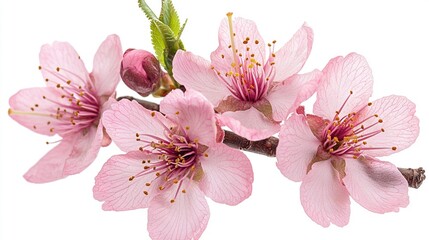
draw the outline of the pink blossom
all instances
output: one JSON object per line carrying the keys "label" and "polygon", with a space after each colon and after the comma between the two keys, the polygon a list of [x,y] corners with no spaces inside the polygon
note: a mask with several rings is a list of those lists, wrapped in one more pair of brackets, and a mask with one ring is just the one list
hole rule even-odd
{"label": "pink blossom", "polygon": [[104,201],[102,209],[121,211],[148,207],[148,230],[152,239],[198,239],[206,228],[209,218],[209,209],[205,196],[210,197],[213,201],[230,205],[236,205],[251,195],[252,187],[253,173],[250,161],[241,151],[232,149],[217,141],[217,128],[213,106],[200,94],[191,90],[185,92],[174,90],[161,101],[160,108],[162,113],[146,110],[134,101],[122,100],[112,106],[112,110],[107,110],[102,119],[107,131],[119,148],[128,153],[111,157],[105,164],[95,180],[94,193],[95,200]]}
{"label": "pink blossom", "polygon": [[301,70],[311,51],[313,39],[313,32],[308,26],[304,25],[296,32],[290,41],[277,51],[275,51],[276,40],[269,44],[269,56],[266,61],[266,53],[265,44],[254,22],[246,19],[238,18],[232,20],[232,14],[228,14],[228,18],[221,22],[219,33],[219,46],[211,55],[211,63],[204,59],[189,52],[178,51],[173,61],[173,72],[176,79],[188,89],[193,89],[199,91],[214,105],[217,112],[221,114],[220,118],[222,122],[236,133],[250,140],[258,140],[269,137],[280,130],[280,123],[302,102],[310,97],[314,92],[321,76],[318,70],[302,75],[296,74]]}
{"label": "pink blossom", "polygon": [[24,176],[27,181],[37,183],[54,181],[82,171],[94,161],[101,146],[107,146],[111,141],[103,129],[100,119],[101,115],[114,101],[116,87],[119,81],[119,70],[122,57],[122,52],[119,37],[111,34],[101,45],[94,57],[93,72],[89,74],[80,57],[72,46],[65,42],[55,42],[51,45],[43,45],[40,52],[40,69],[47,86],[24,89],[12,96],[9,101],[10,106],[9,115],[17,122],[35,132],[50,136],[57,134],[62,138],[57,145],[37,162]]}
{"label": "pink blossom", "polygon": [[369,210],[378,213],[398,211],[400,207],[405,207],[409,204],[407,182],[395,166],[388,162],[378,160],[377,157],[386,156],[409,147],[417,138],[419,131],[419,121],[415,115],[415,105],[405,97],[393,95],[381,98],[371,103],[367,102],[372,93],[373,78],[369,67],[364,57],[357,54],[352,53],[344,57],[338,57],[331,60],[324,69],[321,84],[317,91],[317,99],[314,105],[314,115],[306,114],[300,109],[298,114],[294,114],[285,122],[280,132],[280,142],[277,150],[278,168],[288,178],[294,181],[302,181],[301,188],[301,202],[306,213],[315,222],[325,227],[332,223],[341,227],[348,223],[350,214],[350,204],[349,195],[359,204]]}

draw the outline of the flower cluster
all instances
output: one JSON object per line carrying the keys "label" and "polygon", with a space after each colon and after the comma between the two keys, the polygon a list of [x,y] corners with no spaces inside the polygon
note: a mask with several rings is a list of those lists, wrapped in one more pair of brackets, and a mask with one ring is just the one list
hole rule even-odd
{"label": "flower cluster", "polygon": [[[157,57],[144,50],[130,49],[123,53],[118,35],[109,35],[95,54],[93,71],[89,74],[80,57],[70,44],[61,41],[41,47],[39,68],[47,87],[23,89],[10,98],[9,116],[22,125],[37,133],[52,136],[56,134],[61,137],[56,146],[38,161],[23,177],[30,182],[41,183],[54,181],[81,172],[95,160],[100,147],[108,146],[112,141],[125,153],[108,158],[96,178],[93,190],[94,198],[102,203],[102,209],[118,211],[148,208],[148,231],[152,239],[198,239],[206,228],[210,214],[205,196],[218,203],[236,206],[252,194],[253,172],[250,160],[243,152],[224,144],[225,127],[250,142],[262,140],[280,133],[276,152],[278,169],[289,180],[302,182],[300,190],[302,206],[309,217],[321,226],[327,227],[332,223],[339,226],[348,225],[350,215],[350,196],[364,208],[377,213],[393,212],[408,205],[408,182],[394,164],[377,159],[405,149],[415,141],[419,133],[419,121],[415,115],[415,105],[405,97],[393,95],[369,102],[372,92],[373,80],[370,68],[364,57],[355,53],[331,59],[322,71],[316,69],[308,73],[300,73],[312,49],[314,31],[305,23],[283,46],[276,50],[277,42],[265,43],[253,21],[241,18],[233,18],[230,12],[221,23],[219,30],[219,47],[213,51],[209,61],[184,49],[180,37],[184,26],[180,27],[176,13],[170,1],[162,1],[173,9],[167,16],[157,18],[143,1],[138,1],[152,23],[152,40],[164,35],[164,41],[154,41]],[[165,96],[158,105],[147,110],[142,102],[116,97],[116,87],[120,79],[129,87],[142,96]],[[306,112],[301,104],[316,92],[313,114]]]}

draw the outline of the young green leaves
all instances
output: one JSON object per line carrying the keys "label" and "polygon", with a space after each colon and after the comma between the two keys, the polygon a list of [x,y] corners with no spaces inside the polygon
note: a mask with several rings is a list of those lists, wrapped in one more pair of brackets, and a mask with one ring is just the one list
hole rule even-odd
{"label": "young green leaves", "polygon": [[139,0],[139,7],[142,9],[146,16],[151,22],[151,34],[152,42],[156,55],[162,66],[166,69],[170,76],[172,76],[172,61],[176,52],[180,49],[184,50],[184,46],[180,38],[182,32],[185,26],[187,21],[182,25],[181,24],[177,13],[173,5],[171,0],[162,0],[162,4],[161,11],[159,17],[153,12],[147,4],[145,0]]}

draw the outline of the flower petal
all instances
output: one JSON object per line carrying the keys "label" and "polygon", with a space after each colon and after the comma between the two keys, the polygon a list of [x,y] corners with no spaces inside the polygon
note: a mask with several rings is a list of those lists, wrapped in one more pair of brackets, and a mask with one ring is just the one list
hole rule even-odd
{"label": "flower petal", "polygon": [[66,159],[70,154],[72,150],[72,145],[70,145],[70,141],[67,139],[63,139],[59,144],[51,150],[36,163],[23,177],[28,181],[34,183],[44,183],[54,181],[65,177],[63,173],[65,163]]}
{"label": "flower petal", "polygon": [[[101,108],[99,112],[101,113],[100,116],[99,124],[103,124],[102,121],[102,114],[106,111],[110,109],[112,104],[117,103],[117,101],[114,97],[110,97],[106,102],[101,105]],[[103,125],[103,138],[101,144],[102,148],[103,147],[109,146],[112,141],[112,139],[111,139]]]}
{"label": "flower petal", "polygon": [[199,93],[192,90],[187,90],[184,94],[179,88],[169,93],[160,103],[160,111],[165,114],[169,119],[173,119],[185,129],[191,140],[197,140],[197,141],[207,145],[216,141],[216,121],[213,106]]}
{"label": "flower petal", "polygon": [[276,73],[273,81],[277,81],[278,82],[283,81],[300,71],[304,65],[311,51],[313,42],[313,32],[311,28],[304,24],[293,36],[286,44],[275,53],[275,57],[272,56],[268,59],[266,69],[271,62],[275,62]]}
{"label": "flower petal", "polygon": [[[111,105],[112,110],[107,110],[103,115],[102,121],[109,135],[122,151],[128,152],[131,151],[136,151],[145,144],[136,140],[139,138],[142,140],[148,139],[151,141],[154,140],[144,135],[151,135],[160,137],[164,137],[164,131],[166,126],[169,127],[173,124],[165,118],[161,113],[147,110],[141,106],[135,101],[130,101],[125,99]],[[138,137],[136,134],[142,134],[142,133],[146,134]]]}
{"label": "flower petal", "polygon": [[267,138],[276,133],[280,131],[280,127],[279,123],[273,122],[266,118],[263,114],[253,107],[249,109],[244,111],[231,112],[227,112],[219,116],[220,121],[225,125],[230,128],[233,132],[241,136],[253,141],[259,140]]}
{"label": "flower petal", "polygon": [[237,205],[251,195],[253,179],[253,171],[249,160],[245,154],[238,150],[230,148],[223,144],[218,144],[214,146],[210,146],[206,152],[207,156],[201,160],[202,167],[204,172],[204,177],[202,178],[200,187],[206,195],[216,202],[231,205]]}
{"label": "flower petal", "polygon": [[93,78],[95,88],[98,96],[111,96],[115,91],[120,79],[120,66],[122,58],[122,51],[120,39],[117,35],[109,35],[103,42],[100,46],[95,55],[93,65],[93,70],[91,74]]}
{"label": "flower petal", "polygon": [[[237,17],[233,21],[233,30],[235,34],[234,43],[238,54],[242,54],[244,55],[248,52],[255,55],[252,57],[258,62],[263,64],[265,61],[265,44],[258,30],[256,25],[253,21]],[[216,70],[225,73],[229,72],[231,69],[231,63],[235,62],[233,52],[231,47],[229,47],[231,44],[230,28],[226,17],[221,23],[218,34],[219,46],[210,56],[212,63]],[[247,41],[247,44],[242,43]],[[249,51],[246,51],[248,47]]]}
{"label": "flower petal", "polygon": [[[104,202],[102,206],[103,210],[114,210],[116,211],[129,210],[148,207],[150,202],[158,193],[157,184],[152,182],[156,178],[155,173],[136,177],[138,173],[142,172],[143,170],[142,160],[158,160],[156,156],[137,151],[138,152],[130,152],[126,154],[113,156],[105,163],[95,179],[95,185],[93,189],[94,197],[96,200]],[[145,185],[150,182],[150,186]],[[145,191],[148,193],[146,196]]]}
{"label": "flower petal", "polygon": [[341,184],[337,173],[332,166],[330,161],[328,160],[314,163],[311,169],[306,177],[304,177],[300,190],[301,190],[301,203],[308,216],[315,222],[324,227],[328,227],[332,223],[341,227],[348,224],[350,215],[350,198],[349,200],[347,189]]}
{"label": "flower petal", "polygon": [[343,180],[344,183],[352,198],[362,206],[371,211],[378,213],[384,213],[393,211],[398,212],[400,207],[405,207],[409,204],[408,191],[408,183],[396,167],[392,163],[380,161],[374,158],[367,158],[365,159],[347,159],[346,164],[346,175]]}
{"label": "flower petal", "polygon": [[[313,110],[315,114],[331,121],[349,96],[350,96],[340,113],[348,114],[359,110],[368,103],[368,100],[372,93],[373,80],[371,70],[365,58],[362,56],[355,53],[351,53],[345,57],[338,57],[331,59],[324,69],[323,72],[323,76],[317,92],[317,99],[314,105]],[[350,90],[354,93],[350,95]]]}
{"label": "flower petal", "polygon": [[306,74],[300,75],[295,75],[291,77],[285,81],[274,86],[272,90],[268,94],[266,98],[270,103],[273,111],[273,116],[274,120],[279,121],[285,120],[289,114],[295,110],[302,102],[306,100],[313,95],[317,88],[320,79],[322,75],[321,71],[315,70],[314,71]]}
{"label": "flower petal", "polygon": [[[55,134],[56,132],[52,130],[53,126],[61,123],[60,119],[55,118],[57,112],[58,104],[50,101],[47,99],[61,99],[61,95],[55,88],[47,87],[40,88],[30,88],[21,90],[9,99],[10,108],[9,113],[10,117],[25,127],[37,133],[51,136]],[[66,104],[67,100],[65,100]]]}
{"label": "flower petal", "polygon": [[223,99],[229,95],[231,95],[230,91],[227,88],[218,78],[216,73],[212,70],[210,62],[190,52],[186,52],[179,50],[176,54],[173,60],[173,71],[175,79],[187,88],[200,92],[215,106]]}
{"label": "flower petal", "polygon": [[42,183],[49,182],[64,178],[65,176],[76,174],[81,172],[95,160],[101,145],[101,137],[100,130],[98,130],[94,127],[90,127],[85,133],[78,133],[64,137],[58,145],[50,151],[35,164],[24,176],[27,181],[35,183]]}
{"label": "flower petal", "polygon": [[103,138],[103,126],[99,125],[98,127],[92,126],[77,134],[78,135],[73,143],[73,148],[72,152],[69,157],[66,161],[64,169],[64,174],[69,175],[75,174],[79,173],[85,169],[94,161],[97,156],[102,144]]}
{"label": "flower petal", "polygon": [[[419,133],[419,120],[415,115],[414,117],[416,105],[405,97],[392,95],[390,96],[384,97],[373,102],[371,106],[366,109],[364,116],[369,116],[377,114],[382,121],[382,123],[377,124],[377,129],[373,130],[377,130],[381,128],[385,131],[366,140],[368,144],[364,147],[385,148],[387,149],[383,149],[371,150],[367,153],[372,156],[386,156],[407,148],[414,143]],[[392,146],[396,148],[396,150],[392,150]]]}
{"label": "flower petal", "polygon": [[65,42],[54,42],[52,45],[46,44],[42,46],[39,56],[40,62],[40,67],[43,77],[48,80],[47,82],[48,86],[65,85],[68,80],[70,80],[72,84],[75,84],[82,87],[90,83],[90,79],[89,74],[78,54],[75,50],[69,43]]}
{"label": "flower petal", "polygon": [[277,161],[277,166],[283,175],[293,181],[302,181],[306,174],[309,164],[317,152],[318,146],[321,144],[313,134],[304,116],[294,114],[282,125],[279,137],[279,142],[276,153]]}
{"label": "flower petal", "polygon": [[188,186],[185,193],[179,193],[174,203],[170,203],[170,201],[174,196],[174,191],[165,192],[165,194],[159,195],[151,201],[148,213],[148,230],[151,238],[155,240],[171,240],[169,239],[184,240],[199,239],[208,224],[209,216],[209,207],[203,193],[200,190],[195,183],[191,182],[192,183],[183,183]]}

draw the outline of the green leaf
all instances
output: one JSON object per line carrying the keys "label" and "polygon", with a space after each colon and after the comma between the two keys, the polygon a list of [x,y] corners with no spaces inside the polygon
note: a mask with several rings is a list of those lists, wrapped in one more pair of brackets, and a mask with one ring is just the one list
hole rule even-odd
{"label": "green leaf", "polygon": [[187,20],[181,27],[179,18],[177,13],[173,5],[171,0],[162,0],[162,4],[160,16],[158,18],[154,13],[147,4],[145,0],[138,0],[139,6],[143,11],[146,16],[151,22],[150,28],[151,30],[151,38],[155,53],[162,66],[166,69],[172,77],[172,63],[174,56],[179,49],[184,49],[183,43],[180,39],[180,37],[187,22]]}
{"label": "green leaf", "polygon": [[180,29],[178,34],[177,38],[179,41],[179,49],[185,50],[185,48],[182,41],[180,39],[182,33],[187,23],[188,19],[186,19],[185,22]]}
{"label": "green leaf", "polygon": [[164,61],[164,49],[166,48],[163,37],[161,33],[157,27],[156,27],[155,23],[151,22],[150,28],[151,30],[151,38],[153,47],[155,51],[155,54],[162,66],[166,69],[166,67]]}
{"label": "green leaf", "polygon": [[150,8],[145,1],[146,0],[138,0],[139,7],[142,9],[148,19],[151,20],[158,19],[158,18],[155,14]]}
{"label": "green leaf", "polygon": [[170,27],[158,20],[152,20],[152,22],[159,31],[163,40],[165,46],[163,51],[165,68],[170,73],[171,73],[172,67],[172,61],[177,50],[180,49],[180,40],[176,39],[176,37],[174,33],[171,29]]}
{"label": "green leaf", "polygon": [[162,6],[160,15],[159,20],[163,22],[165,24],[170,27],[170,29],[174,32],[175,36],[179,36],[180,26],[180,20],[178,16],[177,12],[174,7],[171,0],[163,0],[162,2]]}

